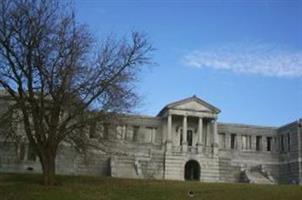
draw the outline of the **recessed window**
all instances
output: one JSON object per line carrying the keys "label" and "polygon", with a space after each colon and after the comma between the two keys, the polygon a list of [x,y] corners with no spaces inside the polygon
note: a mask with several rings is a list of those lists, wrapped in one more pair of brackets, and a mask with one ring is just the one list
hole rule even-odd
{"label": "recessed window", "polygon": [[272,139],[272,137],[267,137],[267,151],[271,151]]}
{"label": "recessed window", "polygon": [[284,135],[281,135],[281,145],[280,143],[281,147],[281,152],[284,152],[285,150],[285,144],[284,139]]}
{"label": "recessed window", "polygon": [[95,138],[96,138],[96,122],[94,121],[90,123],[89,132],[89,138],[92,138],[90,139]]}
{"label": "recessed window", "polygon": [[32,161],[36,161],[36,155],[33,145],[32,146],[29,142],[28,151],[28,152],[27,156],[28,160]]}
{"label": "recessed window", "polygon": [[24,160],[25,156],[26,146],[25,148],[25,143],[22,142],[20,145],[20,160]]}
{"label": "recessed window", "polygon": [[139,127],[140,126],[133,126],[133,141],[137,142],[138,141]]}
{"label": "recessed window", "polygon": [[231,149],[236,149],[236,134],[231,134]]}
{"label": "recessed window", "polygon": [[292,151],[291,150],[290,145],[291,147],[291,142],[290,133],[288,133],[287,136],[287,142],[288,152]]}
{"label": "recessed window", "polygon": [[187,133],[187,138],[188,146],[192,146],[193,144],[193,131],[192,130],[188,130]]}
{"label": "recessed window", "polygon": [[105,123],[103,125],[103,137],[104,139],[108,139],[109,135],[109,124]]}

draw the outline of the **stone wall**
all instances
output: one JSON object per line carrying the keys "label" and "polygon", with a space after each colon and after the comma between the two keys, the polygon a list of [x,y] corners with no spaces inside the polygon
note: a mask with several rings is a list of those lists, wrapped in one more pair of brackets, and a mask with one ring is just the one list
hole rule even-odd
{"label": "stone wall", "polygon": [[294,122],[279,128],[278,131],[277,135],[280,146],[279,151],[279,162],[280,166],[279,173],[279,179],[280,183],[287,184],[299,183],[301,178],[301,146],[299,149],[299,141],[301,144],[301,138],[299,130],[298,123]]}
{"label": "stone wall", "polygon": [[179,152],[166,152],[165,159],[165,169],[164,173],[165,175],[164,179],[175,180],[184,180],[184,169],[187,162],[193,160],[198,162],[200,166],[200,181],[207,182],[218,182],[219,180],[219,168],[218,157],[215,157],[204,154],[195,154]]}
{"label": "stone wall", "polygon": [[[213,147],[213,127],[204,120],[202,144],[197,145],[198,133],[198,119],[188,117],[187,128],[193,132],[193,146],[182,149],[180,142],[180,135],[183,124],[182,117],[175,115],[173,119],[171,134],[172,138],[170,150],[166,147],[167,133],[167,118],[141,116],[133,115],[121,115],[110,124],[101,122],[92,125],[86,135],[96,148],[81,152],[76,151],[73,147],[64,142],[59,148],[56,163],[57,174],[105,176],[148,179],[159,179],[184,180],[185,166],[188,161],[192,160],[197,161],[200,167],[200,181],[213,182],[239,182],[242,170],[252,170],[257,169],[267,171],[278,183],[302,183],[301,176],[302,160],[301,135],[298,121],[278,128],[274,127],[266,127],[235,124],[218,123],[219,149],[216,153]],[[4,143],[4,139],[0,137],[0,172],[18,172],[41,173],[41,166],[36,156],[35,160],[26,139],[22,139],[19,143],[12,142]],[[4,112],[7,105],[3,100],[0,104],[0,112]],[[17,127],[17,131],[22,135],[23,131],[21,125]],[[236,139],[232,142],[232,134],[236,134]],[[262,136],[257,143],[257,137]],[[2,126],[1,132],[6,131]]]}
{"label": "stone wall", "polygon": [[[232,124],[218,123],[218,130],[219,134],[224,134],[225,140],[222,145],[222,140],[220,140],[219,162],[220,164],[220,180],[227,182],[238,182],[240,177],[240,172],[243,170],[251,170],[258,167],[263,166],[277,181],[279,178],[278,166],[279,160],[279,153],[276,151],[277,143],[276,144],[272,138],[272,149],[269,151],[267,151],[267,146],[266,137],[276,138],[277,129],[273,127],[267,127],[255,126],[236,124]],[[256,137],[261,135],[262,139],[262,148],[258,149],[256,147]],[[231,134],[236,134],[235,146],[232,149],[231,142]],[[248,137],[252,140],[247,142],[251,143],[243,145],[243,137]]]}

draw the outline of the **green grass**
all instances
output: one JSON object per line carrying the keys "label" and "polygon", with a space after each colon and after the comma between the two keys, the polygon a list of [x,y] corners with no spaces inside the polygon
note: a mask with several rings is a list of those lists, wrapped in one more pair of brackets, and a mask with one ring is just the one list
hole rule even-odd
{"label": "green grass", "polygon": [[189,199],[187,193],[191,190],[197,195],[192,199],[215,200],[281,200],[288,199],[297,200],[302,199],[302,187],[298,186],[288,186],[284,185],[280,186],[260,185],[237,184],[205,183],[192,182],[170,181],[140,180],[95,177],[75,176],[57,176],[58,184],[57,186],[48,187],[41,185],[42,178],[40,175],[20,174],[0,174],[0,200],[99,200],[103,199],[122,200],[166,200]]}

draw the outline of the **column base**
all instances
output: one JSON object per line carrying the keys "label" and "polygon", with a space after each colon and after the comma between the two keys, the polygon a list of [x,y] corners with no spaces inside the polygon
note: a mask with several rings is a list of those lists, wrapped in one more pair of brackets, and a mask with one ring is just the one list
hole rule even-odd
{"label": "column base", "polygon": [[216,147],[213,148],[213,153],[214,155],[218,155],[218,153],[219,149]]}
{"label": "column base", "polygon": [[219,146],[218,143],[215,143],[212,145],[213,149],[213,153],[214,155],[218,155],[219,150]]}
{"label": "column base", "polygon": [[166,151],[173,149],[172,148],[172,142],[168,141],[167,143],[166,141]]}
{"label": "column base", "polygon": [[203,150],[203,145],[199,143],[197,145],[197,150],[200,154]]}
{"label": "column base", "polygon": [[187,149],[187,144],[182,144],[182,150],[183,152],[187,152],[188,148]]}

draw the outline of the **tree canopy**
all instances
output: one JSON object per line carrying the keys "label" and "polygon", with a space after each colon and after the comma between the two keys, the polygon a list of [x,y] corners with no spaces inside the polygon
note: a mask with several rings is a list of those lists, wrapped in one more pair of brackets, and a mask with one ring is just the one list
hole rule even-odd
{"label": "tree canopy", "polygon": [[151,53],[153,49],[145,35],[138,32],[132,32],[129,37],[117,38],[109,36],[100,42],[91,33],[86,25],[77,23],[75,17],[74,10],[63,4],[58,0],[2,0],[0,4],[0,89],[4,89],[14,104],[13,108],[18,108],[18,116],[22,122],[26,136],[37,154],[42,166],[45,184],[54,184],[55,162],[58,146],[63,141],[69,141],[79,146],[85,146],[82,129],[88,122],[105,118],[106,113],[127,112],[137,103],[138,97],[134,89],[134,84],[140,69],[151,62]]}

